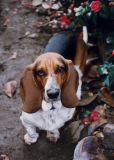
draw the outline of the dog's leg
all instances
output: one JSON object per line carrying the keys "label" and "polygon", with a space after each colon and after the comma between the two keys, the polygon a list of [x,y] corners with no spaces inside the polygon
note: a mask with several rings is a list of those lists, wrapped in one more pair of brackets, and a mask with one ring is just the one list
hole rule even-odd
{"label": "dog's leg", "polygon": [[30,124],[28,124],[28,123],[23,121],[22,117],[20,118],[22,122],[22,123],[25,128],[27,132],[24,136],[25,143],[29,145],[36,142],[39,136],[38,132],[37,134],[36,131],[36,127]]}
{"label": "dog's leg", "polygon": [[26,126],[26,128],[27,132],[24,136],[25,143],[29,144],[29,145],[36,142],[39,136],[38,132],[37,134],[36,131],[36,127],[32,126]]}
{"label": "dog's leg", "polygon": [[56,143],[59,138],[60,134],[58,130],[55,130],[51,132],[49,131],[47,131],[47,136],[46,136],[49,141]]}

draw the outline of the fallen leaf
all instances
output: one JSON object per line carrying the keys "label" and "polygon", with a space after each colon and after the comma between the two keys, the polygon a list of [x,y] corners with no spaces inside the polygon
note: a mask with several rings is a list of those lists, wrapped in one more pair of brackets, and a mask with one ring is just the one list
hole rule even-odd
{"label": "fallen leaf", "polygon": [[17,8],[15,8],[13,12],[13,14],[15,14],[19,13],[19,9]]}
{"label": "fallen leaf", "polygon": [[99,78],[100,76],[100,75],[97,69],[99,67],[97,65],[93,65],[90,69],[88,75],[86,75],[90,78]]}
{"label": "fallen leaf", "polygon": [[25,33],[25,37],[26,36],[30,35],[30,31],[28,31]]}
{"label": "fallen leaf", "polygon": [[0,155],[0,160],[10,160],[8,156],[4,154]]}
{"label": "fallen leaf", "polygon": [[42,5],[43,8],[47,9],[51,8],[52,5],[45,2],[43,2]]}
{"label": "fallen leaf", "polygon": [[109,89],[106,87],[102,87],[100,90],[100,94],[102,95],[98,95],[101,97],[101,100],[110,106],[114,107],[114,100],[111,94],[110,93]]}
{"label": "fallen leaf", "polygon": [[98,127],[102,126],[102,125],[107,123],[107,119],[101,117],[101,119],[100,117],[97,121],[93,121],[88,128],[88,135],[91,135]]}
{"label": "fallen leaf", "polygon": [[59,2],[54,4],[53,4],[51,8],[55,10],[57,10],[61,7],[61,3]]}
{"label": "fallen leaf", "polygon": [[8,16],[4,16],[3,19],[3,25],[6,26],[7,26],[10,21],[10,17]]}
{"label": "fallen leaf", "polygon": [[73,143],[78,141],[80,137],[81,131],[83,130],[84,126],[85,125],[81,125],[81,121],[80,120],[78,121],[74,121],[69,124],[67,128],[70,132],[70,134],[72,137],[72,141]]}
{"label": "fallen leaf", "polygon": [[114,133],[114,124],[106,124],[103,129],[103,133],[107,134]]}
{"label": "fallen leaf", "polygon": [[96,99],[98,94],[94,94],[93,96],[89,96],[89,94],[87,97],[87,95],[83,97],[82,98],[80,101],[79,106],[85,106],[91,103]]}
{"label": "fallen leaf", "polygon": [[8,82],[4,85],[4,89],[3,89],[5,94],[9,97],[11,98],[14,94],[16,90],[17,86],[17,82],[14,80]]}
{"label": "fallen leaf", "polygon": [[23,2],[22,0],[22,6],[23,4],[24,8],[32,10],[33,8],[34,10],[34,7],[31,2]]}
{"label": "fallen leaf", "polygon": [[88,92],[88,96],[91,97],[93,97],[94,94],[92,92]]}
{"label": "fallen leaf", "polygon": [[28,30],[26,33],[25,31],[25,34],[18,38],[21,39],[22,39],[30,35],[31,34]]}
{"label": "fallen leaf", "polygon": [[94,136],[89,136],[84,138],[80,141],[79,141],[75,149],[74,153],[73,160],[91,160],[89,159],[94,160],[94,159],[101,160],[106,160],[106,158],[103,153],[102,151],[103,150],[99,148],[100,142],[98,137]]}
{"label": "fallen leaf", "polygon": [[16,59],[17,55],[17,52],[14,52],[12,56],[10,58],[11,60]]}
{"label": "fallen leaf", "polygon": [[38,36],[38,34],[36,33],[31,33],[33,34],[29,34],[28,37],[31,38],[37,38]]}
{"label": "fallen leaf", "polygon": [[98,71],[98,66],[100,65],[95,65],[99,63],[98,62],[99,58],[97,57],[92,57],[94,58],[88,58],[86,61],[86,63],[84,76],[85,81],[87,78],[89,82],[89,78],[90,80],[93,79],[91,80],[95,79],[94,80],[99,78],[100,76],[99,72]]}
{"label": "fallen leaf", "polygon": [[[104,133],[103,131],[104,135],[104,138],[102,144],[104,149],[109,150],[107,151],[111,150],[114,150],[114,132]],[[109,159],[110,159],[110,158],[109,157]]]}
{"label": "fallen leaf", "polygon": [[99,131],[95,131],[93,134],[93,136],[95,136],[102,139],[104,138],[104,136],[103,132]]}
{"label": "fallen leaf", "polygon": [[33,6],[38,6],[42,4],[43,0],[33,0],[32,3]]}

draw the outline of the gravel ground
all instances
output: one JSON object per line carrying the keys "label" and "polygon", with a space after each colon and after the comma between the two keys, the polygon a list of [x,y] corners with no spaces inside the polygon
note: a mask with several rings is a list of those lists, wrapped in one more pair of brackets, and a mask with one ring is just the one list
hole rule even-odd
{"label": "gravel ground", "polygon": [[[28,10],[21,6],[20,2],[17,0],[0,0],[0,14],[1,14],[0,18],[1,22],[0,27],[0,81],[0,154],[8,154],[11,160],[68,160],[72,160],[73,151],[75,146],[66,138],[65,138],[63,133],[57,144],[53,144],[49,142],[45,137],[45,132],[40,132],[40,137],[37,143],[30,146],[26,145],[23,140],[23,136],[25,131],[19,119],[20,115],[20,111],[21,101],[19,95],[19,89],[17,89],[16,93],[13,98],[8,98],[3,92],[3,87],[5,83],[12,79],[17,81],[19,87],[19,81],[21,74],[23,70],[26,65],[31,63],[42,51],[50,36],[50,34],[46,33],[42,33],[34,27],[36,20],[40,20],[40,17],[32,11]],[[8,60],[14,52],[18,53],[16,59],[12,60]],[[24,35],[30,33],[28,34],[37,33],[37,35],[34,39]],[[7,26],[3,25],[3,24],[8,19]]]}

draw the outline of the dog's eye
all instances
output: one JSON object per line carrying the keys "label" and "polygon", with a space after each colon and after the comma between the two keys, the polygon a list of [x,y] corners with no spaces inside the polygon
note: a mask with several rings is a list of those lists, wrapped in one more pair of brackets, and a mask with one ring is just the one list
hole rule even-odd
{"label": "dog's eye", "polygon": [[36,72],[37,76],[42,77],[46,75],[46,74],[43,70],[39,70]]}
{"label": "dog's eye", "polygon": [[57,68],[55,72],[58,73],[64,73],[65,72],[65,68],[62,66],[57,66]]}

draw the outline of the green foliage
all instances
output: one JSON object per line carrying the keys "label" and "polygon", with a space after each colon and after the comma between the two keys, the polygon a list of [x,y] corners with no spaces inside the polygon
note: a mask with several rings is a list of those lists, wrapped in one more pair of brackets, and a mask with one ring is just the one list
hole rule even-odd
{"label": "green foliage", "polygon": [[98,18],[111,19],[113,19],[114,17],[114,2],[113,0],[97,0],[98,3],[98,1],[101,3],[99,4],[100,3],[92,4],[96,2],[97,1],[92,0],[94,1],[87,0],[89,1],[84,1],[83,4],[80,0],[80,6],[76,6],[77,8],[77,10],[75,10],[76,14],[75,15],[76,19],[78,19],[78,23],[79,21],[82,26],[84,25],[88,26],[90,20],[91,21],[92,21],[94,25],[95,23],[95,26],[98,22]]}
{"label": "green foliage", "polygon": [[102,66],[101,64],[98,68],[98,71],[100,74],[102,78],[102,80],[106,86],[108,86],[111,90],[111,88],[114,83],[114,64],[110,63],[106,61]]}

